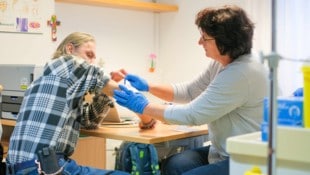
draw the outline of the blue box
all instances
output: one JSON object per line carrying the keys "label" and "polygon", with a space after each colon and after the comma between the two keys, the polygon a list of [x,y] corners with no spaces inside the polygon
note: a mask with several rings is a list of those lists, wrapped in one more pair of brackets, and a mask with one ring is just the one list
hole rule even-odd
{"label": "blue box", "polygon": [[[295,97],[291,96],[293,97],[278,97],[277,101],[278,101],[277,105],[278,109],[278,123],[279,125],[296,126],[303,126],[303,97]],[[269,117],[269,100],[270,99],[266,98],[264,99],[264,103],[263,122],[264,122],[268,123]]]}
{"label": "blue box", "polygon": [[[303,125],[303,97],[278,97],[277,102],[278,100],[277,106],[278,104],[278,125],[287,126],[298,127],[302,127]],[[261,125],[261,137],[262,141],[268,141],[269,123],[268,124],[269,118],[269,100],[270,99],[266,98],[264,100],[264,104],[263,121]]]}
{"label": "blue box", "polygon": [[262,141],[268,141],[268,139],[269,127],[267,122],[262,122],[261,127],[261,137]]}

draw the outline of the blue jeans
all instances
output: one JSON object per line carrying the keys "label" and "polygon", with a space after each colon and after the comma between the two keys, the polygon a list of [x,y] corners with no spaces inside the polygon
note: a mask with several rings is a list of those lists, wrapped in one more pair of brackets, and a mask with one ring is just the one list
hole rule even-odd
{"label": "blue jeans", "polygon": [[[83,166],[78,165],[74,160],[69,160],[67,161],[61,158],[61,159],[58,160],[58,162],[61,167],[65,164],[63,171],[60,173],[63,175],[131,175],[128,173],[120,171],[116,171],[112,170],[113,171],[99,169]],[[39,175],[38,171],[37,166],[32,166],[34,167],[29,167],[25,169],[18,170],[18,171],[12,174],[13,175]],[[7,175],[11,175],[8,172],[7,170]]]}
{"label": "blue jeans", "polygon": [[172,156],[163,161],[161,166],[162,174],[163,175],[229,175],[229,159],[210,164],[208,161],[209,148],[210,148],[208,145],[207,147],[203,147],[190,150],[187,150],[181,153]]}

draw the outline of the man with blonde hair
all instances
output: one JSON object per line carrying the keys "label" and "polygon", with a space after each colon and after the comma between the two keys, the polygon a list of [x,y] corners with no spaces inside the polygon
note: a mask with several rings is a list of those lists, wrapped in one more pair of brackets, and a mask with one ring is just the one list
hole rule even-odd
{"label": "man with blonde hair", "polygon": [[66,175],[73,174],[80,174],[87,175],[94,174],[99,175],[104,174],[123,175],[128,174],[127,172],[102,170],[84,166],[77,165],[75,161],[69,158],[73,153],[79,137],[80,124],[83,112],[82,108],[84,95],[89,91],[110,95],[114,94],[112,90],[117,87],[117,83],[109,79],[100,68],[93,65],[96,55],[96,45],[94,37],[85,33],[76,32],[69,35],[62,41],[54,54],[53,58],[45,64],[43,75],[32,82],[32,83],[25,93],[21,107],[17,117],[17,122],[11,137],[10,142],[7,159],[7,174],[29,174],[33,175],[40,174],[62,174]]}

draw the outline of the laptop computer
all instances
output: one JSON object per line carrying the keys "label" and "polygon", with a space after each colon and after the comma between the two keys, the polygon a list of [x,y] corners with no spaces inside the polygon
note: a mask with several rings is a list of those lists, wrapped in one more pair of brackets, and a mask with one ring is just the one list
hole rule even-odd
{"label": "laptop computer", "polygon": [[104,125],[131,125],[136,124],[136,121],[132,118],[134,117],[120,117],[119,112],[119,107],[116,103],[113,108],[110,108],[110,110],[107,115],[103,120],[101,124]]}
{"label": "laptop computer", "polygon": [[115,106],[112,108],[111,107],[106,117],[104,118],[102,123],[110,122],[111,124],[111,122],[114,123],[121,123],[122,121],[119,115],[119,113],[117,109],[117,105],[113,105]]}

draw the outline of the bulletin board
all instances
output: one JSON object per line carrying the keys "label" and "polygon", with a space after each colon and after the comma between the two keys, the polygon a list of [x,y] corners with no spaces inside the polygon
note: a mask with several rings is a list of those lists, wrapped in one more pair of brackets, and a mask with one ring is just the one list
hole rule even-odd
{"label": "bulletin board", "polygon": [[42,14],[41,16],[42,8],[42,0],[0,0],[0,32],[6,32],[29,33],[38,33],[38,34],[42,33]]}

